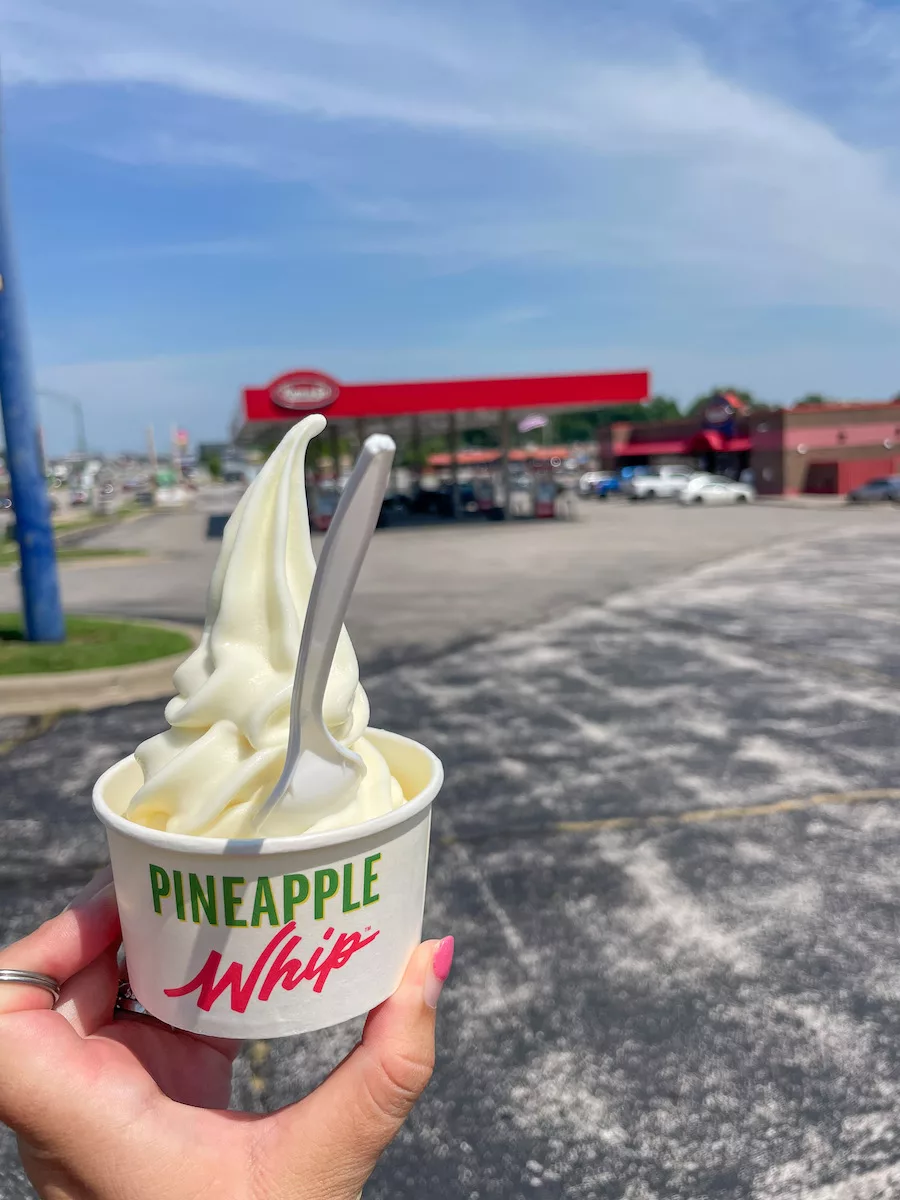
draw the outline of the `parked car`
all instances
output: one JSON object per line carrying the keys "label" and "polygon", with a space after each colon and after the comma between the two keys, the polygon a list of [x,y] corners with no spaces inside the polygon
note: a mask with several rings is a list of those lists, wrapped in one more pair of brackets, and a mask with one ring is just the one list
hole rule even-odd
{"label": "parked car", "polygon": [[589,496],[595,493],[599,485],[613,478],[612,472],[606,471],[589,471],[580,476],[578,483],[578,490],[580,495],[585,496]]}
{"label": "parked car", "polygon": [[[472,483],[467,482],[457,484],[457,511],[461,514],[473,515],[480,511],[478,499]],[[441,484],[439,491],[441,502],[439,509],[441,515],[451,516],[453,512],[453,483],[446,482]]]}
{"label": "parked car", "polygon": [[848,493],[847,498],[848,502],[855,503],[900,502],[900,476],[874,478]]}
{"label": "parked car", "polygon": [[411,511],[411,498],[404,492],[395,491],[386,494],[383,500],[376,527],[381,528],[388,526],[398,517],[407,517]]}
{"label": "parked car", "polygon": [[[442,482],[437,489],[419,488],[412,500],[411,509],[414,513],[451,517],[453,513],[452,483]],[[471,483],[460,483],[457,487],[457,511],[461,514],[473,514],[479,511],[478,501]]]}
{"label": "parked car", "polygon": [[621,491],[622,479],[617,475],[610,475],[609,477],[598,482],[595,486],[595,495],[602,500],[606,500],[609,495],[617,494]]}
{"label": "parked car", "polygon": [[728,477],[708,474],[697,474],[692,477],[681,490],[678,499],[683,504],[740,504],[752,502],[756,497],[755,488],[750,484],[736,481]]}
{"label": "parked car", "polygon": [[620,491],[631,500],[653,500],[658,498],[669,499],[678,497],[692,477],[692,472],[686,471],[664,471],[635,475],[622,483]]}

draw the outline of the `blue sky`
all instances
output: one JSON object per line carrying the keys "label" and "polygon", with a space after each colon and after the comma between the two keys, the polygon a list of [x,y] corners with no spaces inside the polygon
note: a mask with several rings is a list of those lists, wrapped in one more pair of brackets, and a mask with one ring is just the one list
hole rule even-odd
{"label": "blue sky", "polygon": [[[884,398],[900,390],[900,5],[853,0],[330,0],[5,0],[0,15],[8,172],[38,380],[84,398],[90,443],[107,450],[140,446],[150,420],[160,436],[176,420],[200,440],[223,436],[244,383],[261,383],[293,366],[319,367],[346,380],[651,367],[657,389],[687,399],[715,383],[735,383],[781,403],[810,390],[850,398]],[[43,415],[52,452],[72,445],[71,419],[46,401]]]}

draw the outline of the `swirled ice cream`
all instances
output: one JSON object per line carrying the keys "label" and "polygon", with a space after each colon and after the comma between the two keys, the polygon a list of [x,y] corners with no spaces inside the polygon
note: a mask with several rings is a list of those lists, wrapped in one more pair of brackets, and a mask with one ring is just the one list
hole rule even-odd
{"label": "swirled ice cream", "polygon": [[[281,772],[287,748],[291,691],[305,614],[316,567],[311,545],[305,487],[305,461],[308,442],[325,427],[325,418],[316,415],[305,418],[287,434],[242,498],[227,525],[208,596],[206,622],[200,644],[173,675],[177,692],[164,711],[170,728],[138,746],[135,756],[145,776],[125,815],[137,823],[174,833],[233,838],[255,836],[251,817],[272,790]],[[365,737],[370,706],[359,681],[358,663],[346,629],[342,629],[325,697],[325,720],[334,737],[361,755],[367,772],[356,790],[338,798],[324,816],[317,810],[305,824],[294,805],[285,817],[276,809],[266,823],[266,837],[342,828],[386,813],[404,803],[403,791],[381,755]]]}

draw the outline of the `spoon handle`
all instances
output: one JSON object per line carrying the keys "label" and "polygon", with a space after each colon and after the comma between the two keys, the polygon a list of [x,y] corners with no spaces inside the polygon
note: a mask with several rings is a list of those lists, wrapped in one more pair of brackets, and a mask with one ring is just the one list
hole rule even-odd
{"label": "spoon handle", "polygon": [[340,500],[325,539],[313,583],[304,623],[292,694],[289,741],[286,762],[291,763],[298,752],[301,726],[322,727],[325,693],[340,632],[352,594],[378,518],[388,483],[395,449],[395,442],[386,435],[374,434],[367,438]]}

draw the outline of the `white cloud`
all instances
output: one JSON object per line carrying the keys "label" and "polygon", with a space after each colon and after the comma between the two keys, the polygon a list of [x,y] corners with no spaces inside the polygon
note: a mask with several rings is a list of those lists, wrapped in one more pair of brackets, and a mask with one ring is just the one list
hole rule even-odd
{"label": "white cloud", "polygon": [[[233,171],[317,187],[327,215],[312,231],[301,223],[205,240],[187,237],[129,251],[139,257],[302,255],[305,247],[348,254],[406,256],[446,273],[494,263],[538,273],[551,268],[598,294],[624,274],[639,274],[665,317],[693,305],[698,313],[773,305],[827,306],[900,318],[900,145],[890,124],[900,90],[900,25],[896,15],[859,0],[636,0],[626,5],[532,5],[454,0],[425,4],[399,0],[132,0],[125,5],[108,0],[6,0],[0,19],[6,83],[47,104],[63,85],[66,95],[122,95],[128,114],[97,104],[53,133],[123,163]],[[703,385],[687,362],[703,359],[705,375],[745,380],[777,399],[808,389],[878,394],[890,388],[888,335],[861,360],[819,342],[717,358],[708,341],[677,352],[651,328],[645,344],[554,346],[554,363],[530,335],[544,329],[545,306],[534,289],[521,302],[485,299],[485,313],[449,321],[458,343],[392,348],[387,356],[320,347],[309,360],[360,377],[396,374],[397,359],[426,374],[457,369],[461,345],[474,372],[656,362],[662,387],[687,394]],[[232,404],[242,370],[232,357],[224,367],[201,358],[156,360],[140,374],[199,411],[212,411],[228,376]],[[133,364],[96,364],[74,368],[111,397]]]}
{"label": "white cloud", "polygon": [[[376,170],[350,176],[342,194],[354,196],[342,216],[358,218],[346,248],[473,261],[547,257],[575,264],[653,264],[694,272],[698,284],[735,275],[750,299],[789,298],[809,302],[845,302],[900,313],[900,195],[887,155],[853,145],[815,117],[717,74],[681,36],[657,37],[652,56],[642,62],[640,38],[611,52],[600,36],[580,43],[553,35],[548,27],[501,26],[488,10],[456,21],[430,7],[265,0],[248,8],[234,0],[185,7],[170,0],[139,0],[124,9],[105,0],[83,0],[76,12],[61,0],[16,0],[5,34],[7,79],[14,84],[145,84],[294,117],[268,147],[228,136],[186,139],[154,124],[144,142],[123,152],[168,163],[216,164],[265,173],[278,160],[289,174],[304,174],[290,141],[302,135],[304,119],[381,128],[370,135],[388,141],[391,130],[467,138],[544,167],[542,212],[537,214],[527,195],[510,196],[500,179],[472,179],[469,197],[432,198],[429,221],[396,221],[388,234],[373,230],[381,219],[363,214],[419,206],[421,161],[395,153],[394,193]],[[871,21],[864,25],[856,0],[834,0],[827,8],[841,29],[856,29],[856,55],[871,43]],[[433,150],[427,165],[441,178],[440,150]],[[315,154],[306,169],[316,175]]]}

